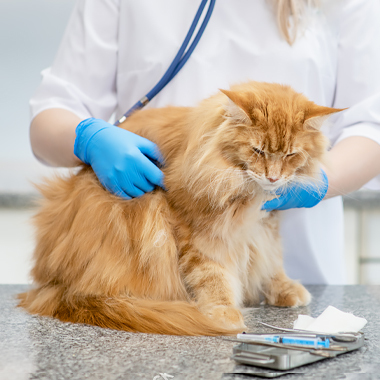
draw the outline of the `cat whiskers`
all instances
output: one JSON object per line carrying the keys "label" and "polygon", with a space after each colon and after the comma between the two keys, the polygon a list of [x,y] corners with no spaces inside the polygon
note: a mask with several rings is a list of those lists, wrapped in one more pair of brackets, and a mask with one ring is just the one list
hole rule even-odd
{"label": "cat whiskers", "polygon": [[[343,193],[346,192],[342,189],[338,187],[331,185],[331,183],[329,183],[328,186],[330,188],[336,192],[338,194],[343,194],[345,197],[355,201],[356,201],[360,202],[355,197],[349,194],[345,194]],[[317,179],[313,179],[313,182],[320,182],[324,184],[324,182],[318,178]],[[320,174],[320,172],[315,172],[311,174]],[[307,178],[309,178],[309,182],[310,182],[310,178],[305,176]]]}
{"label": "cat whiskers", "polygon": [[305,161],[306,161],[311,158],[310,154],[305,150],[303,149],[299,149],[298,152],[299,153],[304,157]]}
{"label": "cat whiskers", "polygon": [[[209,181],[205,189],[207,193],[209,201],[212,202],[212,198],[218,197],[223,203],[227,200],[234,194],[238,193],[246,192],[247,188],[249,189],[252,181],[253,181],[251,177],[246,175],[245,172],[240,169],[235,168],[219,169],[211,168],[213,172],[212,176],[209,177]],[[255,191],[251,191],[250,194],[251,194]]]}
{"label": "cat whiskers", "polygon": [[212,177],[210,177],[210,180],[208,186],[213,185],[216,183],[219,185],[222,185],[226,183],[226,180],[235,179],[236,179],[236,171],[237,169],[230,168],[224,169],[217,169],[212,167],[208,167],[213,171]]}
{"label": "cat whiskers", "polygon": [[211,179],[210,177],[209,187],[214,187],[216,193],[225,192],[234,192],[240,189],[244,184],[244,178],[242,177],[239,169],[225,169],[218,172],[220,173],[215,173]]}
{"label": "cat whiskers", "polygon": [[288,183],[291,185],[296,185],[294,186],[300,187],[306,191],[310,194],[317,193],[319,197],[323,194],[322,190],[324,189],[326,185],[324,181],[322,179],[318,178],[311,178],[310,176],[302,175],[297,175],[293,180]]}
{"label": "cat whiskers", "polygon": [[[251,170],[246,170],[246,172],[244,172],[248,175],[246,177],[247,181],[250,185],[253,183],[258,184],[261,179],[261,176]],[[253,194],[255,193],[255,189],[252,186],[248,186],[248,192],[249,194]]]}

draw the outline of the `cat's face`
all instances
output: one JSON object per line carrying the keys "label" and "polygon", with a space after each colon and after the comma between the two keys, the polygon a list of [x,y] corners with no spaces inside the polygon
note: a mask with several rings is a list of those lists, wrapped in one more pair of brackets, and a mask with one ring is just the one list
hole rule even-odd
{"label": "cat's face", "polygon": [[229,103],[226,107],[226,127],[221,147],[223,156],[234,166],[242,170],[265,190],[272,191],[291,182],[299,182],[304,183],[317,176],[319,163],[326,151],[327,145],[327,140],[319,130],[325,116],[341,110],[318,106],[308,100],[288,87],[271,84],[260,84],[265,86],[260,92],[260,88],[253,92],[221,91],[229,97]]}

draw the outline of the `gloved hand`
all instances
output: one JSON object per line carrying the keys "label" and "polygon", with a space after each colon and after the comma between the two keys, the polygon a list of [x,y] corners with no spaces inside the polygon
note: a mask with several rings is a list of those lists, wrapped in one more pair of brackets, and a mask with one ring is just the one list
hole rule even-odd
{"label": "gloved hand", "polygon": [[133,133],[114,126],[102,120],[93,118],[89,118],[80,122],[76,128],[76,137],[74,147],[74,154],[83,162],[91,166],[104,187],[112,193],[127,199],[142,196],[144,193],[152,191],[156,185],[160,186],[164,188],[163,179],[164,176],[162,172],[150,159],[155,160],[163,165],[164,161],[156,145],[152,142],[144,138]]}
{"label": "gloved hand", "polygon": [[321,168],[320,182],[316,183],[300,184],[293,185],[284,189],[280,188],[278,193],[279,197],[275,199],[268,201],[262,206],[262,210],[272,211],[273,210],[286,210],[292,208],[303,208],[301,207],[309,208],[318,204],[326,195],[328,188],[328,179],[326,174]]}

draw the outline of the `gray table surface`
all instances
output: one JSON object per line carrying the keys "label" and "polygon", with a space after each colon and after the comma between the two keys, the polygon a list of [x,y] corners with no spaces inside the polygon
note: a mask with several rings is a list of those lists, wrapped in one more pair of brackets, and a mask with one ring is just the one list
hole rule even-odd
{"label": "gray table surface", "polygon": [[[225,341],[218,337],[179,337],[129,333],[89,326],[65,323],[49,318],[31,316],[19,309],[15,308],[16,302],[14,297],[17,293],[26,289],[26,285],[0,285],[0,379],[10,380],[17,379],[137,379],[164,380],[160,373],[171,375],[166,376],[168,380],[191,379],[243,379],[258,378],[239,375],[228,375],[232,372],[264,372],[260,368],[237,365],[230,357],[235,343]],[[249,309],[246,322],[250,330],[265,331],[256,321],[261,321],[283,327],[290,327],[299,314],[319,315],[327,306],[331,305],[367,319],[368,323],[363,330],[367,339],[365,345],[359,350],[298,368],[295,374],[284,375],[279,379],[380,379],[380,286],[307,286],[313,296],[313,302],[307,307],[286,309],[264,306]]]}

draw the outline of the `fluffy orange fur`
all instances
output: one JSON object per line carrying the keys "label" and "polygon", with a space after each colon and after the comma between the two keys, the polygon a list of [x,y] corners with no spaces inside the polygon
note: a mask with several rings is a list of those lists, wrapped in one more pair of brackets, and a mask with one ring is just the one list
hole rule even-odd
{"label": "fluffy orange fur", "polygon": [[258,302],[261,294],[267,303],[278,306],[306,305],[311,297],[302,285],[288,278],[283,269],[277,212],[261,211],[261,204],[272,197],[275,188],[299,181],[314,180],[328,143],[318,128],[325,116],[339,110],[318,106],[284,85],[250,82],[224,90],[200,103],[197,107],[171,107],[142,110],[133,114],[121,127],[149,139],[157,144],[165,159],[164,174],[167,191],[158,188],[140,198],[124,200],[104,190],[90,166],[84,166],[76,175],[48,180],[40,189],[44,197],[39,213],[35,217],[37,239],[32,274],[36,287],[20,296],[20,305],[31,313],[58,318],[63,321],[85,323],[122,330],[164,334],[195,335],[232,334],[243,330],[245,326],[240,307]]}

